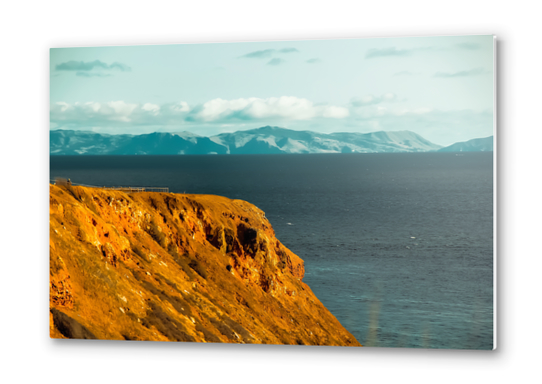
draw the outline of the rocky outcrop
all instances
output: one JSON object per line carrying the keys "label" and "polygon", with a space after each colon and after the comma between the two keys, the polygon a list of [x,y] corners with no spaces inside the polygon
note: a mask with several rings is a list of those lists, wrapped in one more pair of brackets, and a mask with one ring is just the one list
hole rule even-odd
{"label": "rocky outcrop", "polygon": [[304,274],[304,262],[278,241],[272,228],[262,211],[247,202],[215,196],[162,193],[134,193],[70,186],[50,186],[50,328],[52,338],[83,338],[139,340],[360,346],[358,342],[319,301],[302,279]]}

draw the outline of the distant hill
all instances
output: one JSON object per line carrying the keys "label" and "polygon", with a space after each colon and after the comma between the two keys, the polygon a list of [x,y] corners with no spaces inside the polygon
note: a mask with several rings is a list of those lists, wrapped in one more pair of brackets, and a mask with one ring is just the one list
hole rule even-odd
{"label": "distant hill", "polygon": [[50,132],[50,155],[57,155],[143,155],[147,154],[160,155],[226,153],[227,149],[213,142],[208,138],[195,135],[188,132],[176,133],[156,133],[137,135],[115,135],[101,134],[85,131],[57,130]]}
{"label": "distant hill", "polygon": [[368,133],[339,133],[325,134],[308,131],[298,131],[275,127],[268,126],[256,129],[222,134],[210,137],[199,136],[189,132],[171,133],[156,133],[137,135],[118,135],[100,134],[88,131],[56,130],[50,132],[50,155],[130,155],[216,154],[270,154],[293,153],[371,153],[394,152],[420,152],[435,151],[442,148],[411,131],[383,131]]}
{"label": "distant hill", "polygon": [[455,143],[449,146],[442,148],[437,151],[441,152],[475,152],[484,151],[489,152],[493,151],[494,144],[493,143],[493,136],[489,136],[491,137],[473,139],[468,141]]}

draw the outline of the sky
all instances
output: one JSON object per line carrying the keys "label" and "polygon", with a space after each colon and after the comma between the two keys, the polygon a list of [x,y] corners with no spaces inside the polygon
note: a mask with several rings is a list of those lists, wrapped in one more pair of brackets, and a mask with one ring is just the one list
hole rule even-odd
{"label": "sky", "polygon": [[339,132],[412,131],[437,144],[443,145],[493,135],[494,77],[494,53],[493,36],[473,36],[421,37],[194,44],[59,48],[50,49],[50,129],[71,129],[113,134],[187,131],[204,136],[257,128],[268,125],[297,130],[308,130],[325,133]]}

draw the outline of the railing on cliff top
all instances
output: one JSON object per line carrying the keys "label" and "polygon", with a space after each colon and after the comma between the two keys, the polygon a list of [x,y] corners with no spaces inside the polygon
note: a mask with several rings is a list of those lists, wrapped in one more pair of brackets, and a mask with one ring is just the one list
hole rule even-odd
{"label": "railing on cliff top", "polygon": [[93,188],[98,188],[111,190],[115,190],[125,192],[162,192],[169,193],[169,187],[142,187],[120,186],[101,186],[89,185],[78,183],[73,182],[63,179],[58,178],[54,180],[50,180],[50,183],[54,185],[68,185],[81,186]]}

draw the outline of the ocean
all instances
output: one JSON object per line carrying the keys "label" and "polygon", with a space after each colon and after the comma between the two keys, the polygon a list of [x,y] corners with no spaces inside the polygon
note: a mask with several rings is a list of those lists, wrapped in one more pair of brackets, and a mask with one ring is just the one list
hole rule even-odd
{"label": "ocean", "polygon": [[169,187],[170,192],[211,194],[246,200],[262,209],[271,223],[280,241],[305,261],[306,274],[304,280],[321,301],[358,340],[366,346],[471,349],[493,349],[493,152],[456,153],[249,155],[116,156],[50,156],[50,176],[70,178],[75,183],[102,186],[142,186]]}

